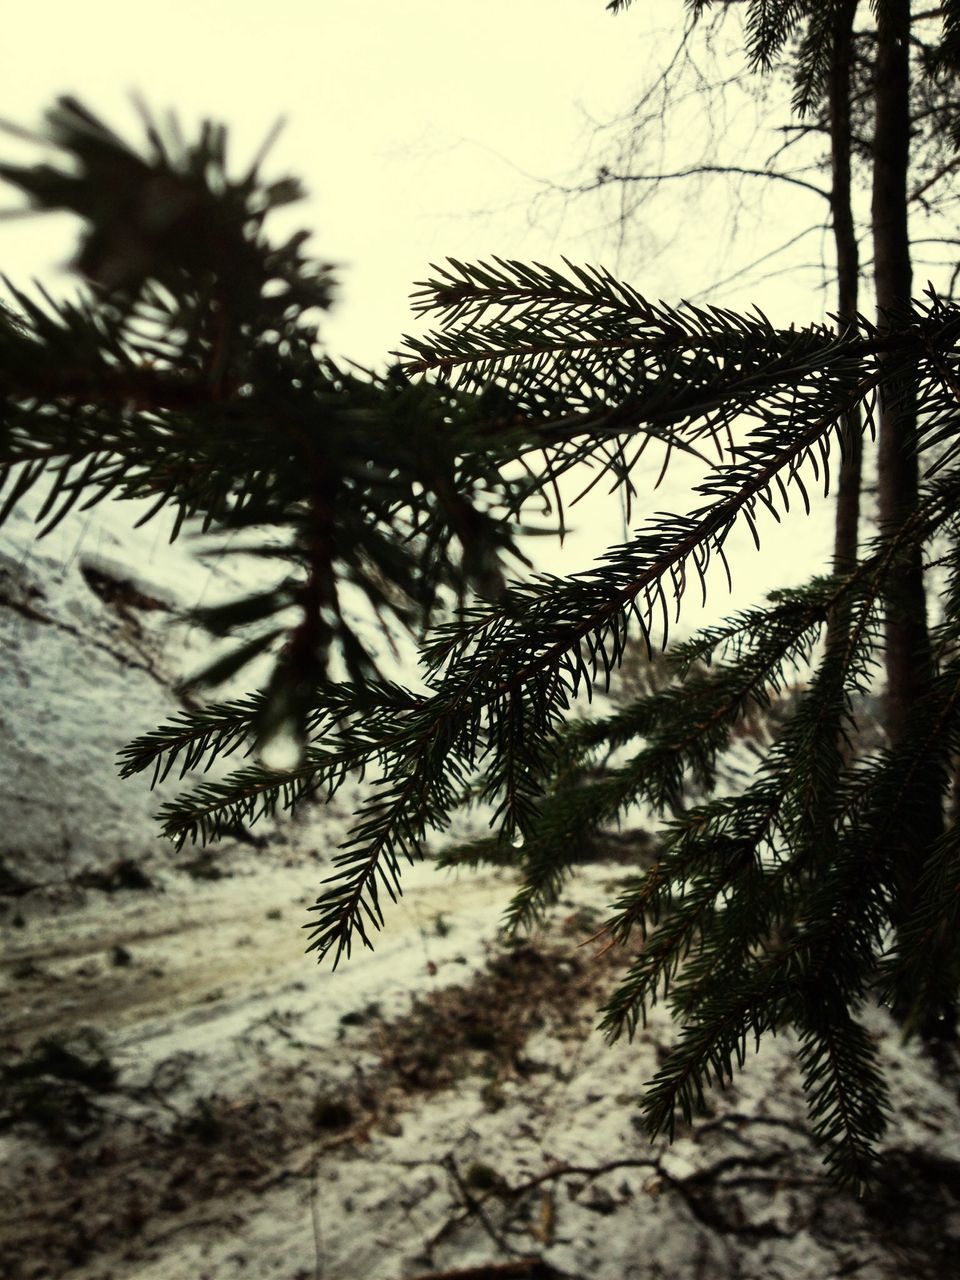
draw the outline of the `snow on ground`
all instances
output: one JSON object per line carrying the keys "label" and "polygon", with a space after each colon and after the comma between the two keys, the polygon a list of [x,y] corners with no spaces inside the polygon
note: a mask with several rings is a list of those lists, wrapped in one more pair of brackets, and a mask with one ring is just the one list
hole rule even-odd
{"label": "snow on ground", "polygon": [[186,543],[167,548],[159,528],[132,532],[121,508],[72,518],[41,544],[22,515],[0,533],[0,633],[7,656],[0,763],[0,1043],[5,1067],[0,1105],[0,1276],[21,1280],[74,1276],[79,1280],[406,1280],[433,1274],[469,1280],[516,1277],[741,1277],[774,1280],[948,1276],[960,1272],[960,1107],[956,1064],[935,1064],[875,1013],[870,1024],[888,1063],[895,1105],[883,1178],[862,1204],[830,1189],[810,1140],[789,1039],[770,1043],[672,1146],[648,1141],[638,1125],[640,1085],[654,1073],[674,1031],[660,1010],[634,1044],[605,1045],[592,1024],[624,958],[586,944],[628,868],[618,862],[585,867],[546,928],[528,940],[502,940],[497,926],[511,886],[504,874],[439,874],[426,864],[412,868],[374,953],[361,952],[334,975],[304,954],[306,909],[348,824],[355,793],[344,788],[332,805],[265,828],[257,843],[229,842],[208,857],[159,843],[150,818],[158,802],[141,781],[115,779],[115,750],[179,708],[170,683],[203,660],[203,640],[167,610],[230,589],[231,564],[199,564]]}
{"label": "snow on ground", "polygon": [[231,583],[196,561],[185,539],[167,546],[167,522],[161,519],[134,531],[128,504],[109,503],[89,514],[68,517],[46,539],[35,541],[36,527],[25,509],[17,510],[0,533],[0,629],[6,660],[0,727],[5,742],[0,762],[0,814],[8,852],[26,880],[70,877],[86,866],[102,866],[121,858],[166,857],[166,847],[157,840],[152,817],[162,800],[173,795],[172,785],[152,795],[144,781],[121,782],[116,771],[116,752],[134,736],[154,727],[182,707],[170,687],[200,660],[204,644],[196,630],[176,622],[175,607],[196,604],[213,589],[230,590]]}

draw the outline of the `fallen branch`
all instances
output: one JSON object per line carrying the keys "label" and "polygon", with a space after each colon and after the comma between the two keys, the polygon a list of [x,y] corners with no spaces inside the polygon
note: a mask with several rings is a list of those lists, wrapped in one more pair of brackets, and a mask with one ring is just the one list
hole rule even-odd
{"label": "fallen branch", "polygon": [[493,1263],[470,1267],[424,1273],[408,1278],[408,1280],[576,1280],[566,1273],[561,1272],[539,1257],[524,1257],[504,1263]]}

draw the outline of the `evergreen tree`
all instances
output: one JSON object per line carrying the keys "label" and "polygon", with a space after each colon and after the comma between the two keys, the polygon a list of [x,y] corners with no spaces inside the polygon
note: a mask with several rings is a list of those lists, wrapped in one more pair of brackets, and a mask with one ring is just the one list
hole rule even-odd
{"label": "evergreen tree", "polygon": [[[896,1004],[908,1026],[945,1026],[957,987],[960,859],[955,821],[942,822],[950,768],[960,749],[960,476],[957,416],[960,308],[949,299],[892,297],[880,320],[780,329],[761,314],[651,302],[601,269],[451,261],[418,289],[416,308],[439,323],[383,378],[339,367],[317,350],[315,314],[329,303],[330,271],[306,257],[302,235],[274,246],[263,228],[269,210],[296,197],[296,184],[263,180],[259,158],[239,181],[229,176],[223,130],[207,125],[193,144],[147,121],[147,149],[140,155],[76,102],[63,99],[50,115],[48,136],[62,163],[0,169],[39,208],[72,209],[86,221],[77,265],[88,285],[78,304],[13,294],[19,313],[0,318],[0,474],[8,484],[2,517],[44,476],[50,481],[37,520],[47,529],[78,502],[144,497],[214,531],[250,530],[250,546],[282,564],[278,586],[203,616],[214,632],[238,636],[238,649],[206,675],[212,683],[273,648],[275,673],[261,692],[181,714],[126,749],[122,771],[162,776],[244,750],[249,761],[224,779],[189,789],[160,814],[172,839],[214,839],[224,828],[335,790],[349,773],[376,777],[313,911],[311,946],[336,964],[358,940],[369,947],[428,828],[443,828],[459,805],[479,800],[493,808],[495,835],[446,855],[447,862],[509,861],[521,874],[508,921],[521,928],[547,908],[596,835],[638,802],[666,817],[655,865],[626,884],[605,931],[625,951],[628,972],[603,1013],[609,1034],[632,1033],[652,1000],[667,999],[679,1018],[678,1042],[645,1094],[649,1128],[670,1131],[701,1102],[704,1088],[743,1065],[748,1040],[793,1027],[814,1127],[836,1176],[855,1182],[867,1174],[887,1102],[875,1048],[857,1013],[867,999]],[[659,649],[687,588],[733,572],[724,545],[735,524],[754,532],[827,481],[854,414],[909,424],[914,454],[937,463],[886,516],[854,565],[794,588],[668,649],[669,682],[645,690],[611,716],[581,723],[569,717],[572,698],[607,684],[633,638]],[[584,573],[505,583],[501,563],[519,523],[565,475],[583,464],[626,490],[650,441],[668,452],[716,453],[690,513],[656,515]],[[883,628],[901,582],[933,554],[948,582],[920,685],[884,749],[866,752],[858,729],[890,642]],[[341,607],[348,583],[385,619],[431,629],[422,643],[422,682],[408,689],[378,677],[374,656]],[[745,715],[781,697],[797,668],[808,674],[754,780],[737,790],[721,786],[721,760]],[[767,2],[749,10],[791,32],[808,8]],[[946,52],[960,21],[945,5]],[[621,763],[596,768],[614,747]]]}

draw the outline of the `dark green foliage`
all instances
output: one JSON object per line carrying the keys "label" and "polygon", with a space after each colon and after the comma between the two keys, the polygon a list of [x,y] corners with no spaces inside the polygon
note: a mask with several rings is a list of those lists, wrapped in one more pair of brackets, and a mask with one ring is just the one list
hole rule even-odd
{"label": "dark green foliage", "polygon": [[[280,650],[266,687],[251,696],[187,711],[125,749],[123,775],[197,771],[233,754],[241,767],[188,789],[160,813],[165,835],[202,841],[365,775],[371,785],[313,909],[309,945],[335,964],[358,941],[370,947],[410,861],[463,804],[481,802],[492,815],[492,838],[442,855],[445,863],[509,862],[521,875],[507,923],[522,928],[554,903],[567,877],[609,827],[640,805],[665,819],[657,859],[625,885],[603,932],[626,952],[624,979],[603,1012],[609,1035],[632,1034],[653,1000],[669,1000],[682,1031],[646,1096],[649,1127],[670,1132],[699,1105],[705,1088],[742,1067],[749,1042],[793,1028],[815,1128],[838,1178],[861,1181],[882,1128],[885,1096],[872,1042],[857,1016],[865,1001],[886,998],[923,1026],[947,1010],[956,992],[958,856],[954,826],[933,847],[914,850],[923,870],[907,891],[898,868],[917,821],[913,780],[921,775],[944,797],[960,744],[959,307],[932,296],[876,326],[777,328],[762,314],[652,303],[599,268],[448,262],[414,296],[438,329],[408,342],[402,364],[383,376],[337,366],[318,349],[313,313],[329,301],[329,271],[304,257],[302,235],[276,248],[262,230],[267,211],[296,195],[295,183],[265,183],[256,164],[239,183],[228,176],[224,132],[209,125],[192,146],[149,125],[146,155],[136,154],[74,101],[51,113],[51,136],[63,165],[1,170],[39,207],[71,208],[85,219],[79,266],[89,285],[76,305],[15,295],[20,313],[0,319],[0,479],[9,485],[4,515],[44,476],[51,483],[38,520],[48,529],[76,502],[143,497],[213,532],[248,531],[243,548],[278,564],[271,588],[197,615],[216,637],[237,637],[238,648],[204,672],[196,687],[216,684],[263,650]],[[628,654],[665,648],[685,593],[732,574],[725,552],[731,530],[744,523],[760,545],[763,521],[809,505],[809,487],[827,488],[845,424],[857,408],[867,429],[880,391],[911,381],[917,388],[927,475],[915,513],[877,535],[852,572],[789,590],[673,646],[635,695],[586,723],[570,717],[575,698],[606,691]],[[564,513],[555,483],[573,470],[630,497],[647,449],[661,471],[680,450],[706,467],[689,513],[656,513],[585,573],[504,583],[500,560],[527,511]],[[881,606],[889,576],[909,550],[933,547],[948,582],[937,639],[938,675],[898,749],[873,751],[864,733],[882,651]],[[370,646],[340,608],[344,587],[359,588],[373,616],[426,634],[418,685],[407,689],[378,677]],[[749,6],[758,63],[796,35],[806,6],[770,3]],[[773,738],[746,784],[730,762],[757,717]],[[297,747],[288,768],[263,763],[278,737]],[[162,218],[145,218],[159,189]]]}
{"label": "dark green foliage", "polygon": [[[284,572],[275,587],[200,617],[215,633],[243,636],[243,645],[199,678],[208,683],[222,680],[283,637],[286,643],[256,727],[261,742],[283,735],[302,741],[313,687],[335,654],[355,680],[376,675],[375,658],[342,609],[343,588],[357,588],[380,619],[419,629],[442,593],[498,589],[500,555],[511,548],[510,530],[500,517],[518,506],[517,484],[503,480],[493,451],[466,445],[478,419],[476,404],[462,396],[413,385],[398,370],[384,377],[341,367],[318,353],[316,318],[332,297],[330,269],[304,256],[305,232],[273,246],[263,231],[268,213],[300,196],[297,182],[262,180],[259,159],[238,182],[228,175],[224,129],[206,124],[196,144],[185,144],[172,120],[164,136],[147,118],[147,150],[141,157],[73,99],[63,99],[49,115],[49,139],[61,164],[0,168],[38,209],[68,209],[85,219],[77,266],[91,287],[78,305],[14,293],[21,315],[0,315],[0,479],[8,485],[0,519],[43,477],[51,482],[38,519],[51,529],[78,501],[90,506],[108,496],[152,500],[148,517],[168,505],[176,509],[175,537],[185,518],[198,518],[210,532],[257,529],[257,539],[241,549],[276,558]],[[288,624],[291,609],[301,617],[292,632]]]}

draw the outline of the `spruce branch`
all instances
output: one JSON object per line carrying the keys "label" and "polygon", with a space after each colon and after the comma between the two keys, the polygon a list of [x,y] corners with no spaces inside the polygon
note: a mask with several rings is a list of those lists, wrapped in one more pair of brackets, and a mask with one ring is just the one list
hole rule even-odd
{"label": "spruce branch", "polygon": [[[654,605],[666,612],[666,599],[660,579],[691,559],[702,579],[711,548],[722,554],[722,541],[734,521],[762,491],[772,507],[771,483],[782,470],[805,493],[799,474],[804,462],[821,475],[812,449],[849,412],[850,404],[862,402],[879,384],[880,370],[857,367],[838,397],[835,387],[815,381],[810,398],[827,410],[819,418],[797,420],[792,399],[784,422],[777,415],[778,432],[766,426],[740,452],[746,461],[710,476],[700,490],[715,501],[685,520],[676,516],[606,557],[601,569],[562,582],[545,578],[508,594],[503,604],[471,619],[468,641],[446,647],[446,669],[434,678],[435,691],[423,703],[425,734],[402,767],[426,752],[435,776],[442,768],[448,744],[472,739],[471,768],[479,753],[489,753],[488,772],[521,775],[527,761],[514,762],[510,747],[520,741],[533,761],[547,751],[555,717],[565,709],[571,696],[609,674],[621,659],[628,622],[635,620],[644,639],[649,639]],[[391,805],[378,807],[378,822],[363,827],[349,864],[369,879],[377,865],[378,849],[389,859],[392,841],[423,828],[424,794],[406,782],[395,791]],[[339,954],[347,944],[363,897],[355,880],[333,918]],[[439,822],[446,822],[446,807],[437,807]],[[676,575],[671,579],[678,593],[683,584]],[[412,840],[402,837],[403,849],[408,852]]]}
{"label": "spruce branch", "polygon": [[[527,928],[555,901],[568,874],[590,852],[597,834],[634,804],[647,804],[656,812],[679,809],[683,798],[714,786],[718,754],[727,746],[732,731],[751,705],[767,710],[772,692],[782,688],[784,667],[807,660],[825,617],[823,601],[836,593],[818,584],[811,601],[780,603],[763,613],[763,626],[753,617],[754,648],[733,666],[694,672],[668,688],[651,693],[613,716],[581,722],[560,734],[553,749],[552,783],[541,801],[518,855],[522,882],[506,913],[505,922],[510,929]],[[503,836],[445,852],[439,859],[442,866],[504,861]],[[591,777],[591,763],[599,749],[609,752],[637,741],[644,743],[625,764]],[[711,629],[711,644],[719,643],[715,628]]]}
{"label": "spruce branch", "polygon": [[885,1132],[890,1105],[888,1094],[878,1063],[877,1047],[865,1029],[851,1016],[841,998],[839,1007],[831,1008],[829,1016],[823,1015],[823,1007],[834,993],[821,984],[808,1006],[798,1053],[814,1136],[825,1149],[826,1162],[836,1182],[860,1193],[869,1182],[877,1157],[876,1144]]}
{"label": "spruce branch", "polygon": [[[203,841],[366,776],[372,784],[311,911],[309,948],[338,965],[357,941],[370,948],[402,886],[402,870],[465,802],[480,802],[491,817],[492,837],[441,856],[441,863],[509,862],[522,876],[506,917],[514,929],[532,924],[608,828],[639,804],[668,817],[652,867],[624,883],[604,932],[611,944],[642,945],[603,1012],[608,1035],[633,1034],[653,1000],[667,1000],[683,1030],[646,1096],[647,1123],[668,1132],[744,1061],[749,1037],[794,1028],[815,1132],[838,1179],[862,1180],[882,1130],[886,1093],[857,1009],[878,988],[915,1022],[948,1009],[958,986],[956,825],[914,852],[923,804],[943,802],[960,748],[960,594],[958,430],[960,306],[934,294],[869,321],[778,329],[762,313],[650,301],[600,267],[449,260],[414,295],[417,312],[438,322],[382,376],[319,354],[316,321],[332,296],[329,267],[307,256],[303,234],[279,242],[266,237],[268,213],[299,196],[297,183],[264,179],[261,155],[238,177],[227,163],[226,132],[208,123],[191,144],[145,117],[145,144],[136,150],[73,99],[62,99],[47,120],[53,163],[0,168],[34,208],[75,211],[85,224],[76,264],[86,283],[77,303],[11,290],[17,314],[0,307],[0,518],[41,484],[38,529],[108,497],[145,501],[143,521],[172,506],[176,537],[189,521],[275,569],[274,580],[192,616],[232,647],[192,679],[195,690],[237,673],[255,654],[274,653],[273,672],[255,694],[182,712],[123,751],[120,772],[187,781],[159,817],[166,836]],[[929,470],[907,515],[894,511],[850,571],[809,582],[673,645],[640,695],[612,714],[566,728],[576,698],[608,690],[634,644],[666,649],[691,586],[705,599],[716,562],[727,572],[731,531],[745,525],[759,548],[764,513],[777,521],[830,485],[836,451],[855,416],[872,432],[874,404],[903,408],[915,394],[920,411],[916,445]],[[564,526],[562,483],[576,468],[632,499],[654,446],[663,470],[681,453],[705,466],[688,513],[656,513],[585,572],[505,583],[504,565],[531,510]],[[933,675],[896,742],[874,751],[862,734],[883,649],[881,602],[904,563],[925,558],[948,572]],[[818,106],[842,1],[752,0],[745,7],[750,59],[766,67],[795,45],[797,109]],[[374,647],[346,604],[359,596],[373,619],[423,635],[420,690],[378,679]],[[732,770],[751,716],[764,717],[763,758],[745,784]],[[266,746],[294,744],[295,763],[267,769]],[[220,778],[214,767],[233,756],[241,766]],[[690,0],[692,21],[709,6]]]}

